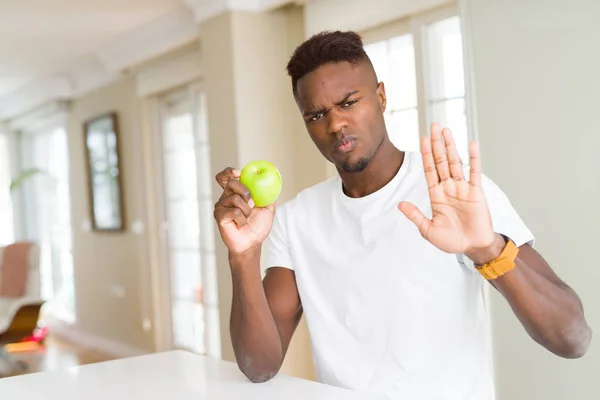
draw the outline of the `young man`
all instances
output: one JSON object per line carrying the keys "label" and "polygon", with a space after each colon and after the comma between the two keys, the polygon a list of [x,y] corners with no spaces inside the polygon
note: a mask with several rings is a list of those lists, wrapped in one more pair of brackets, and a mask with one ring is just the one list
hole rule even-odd
{"label": "young man", "polygon": [[[214,209],[223,242],[228,246],[233,283],[231,334],[238,365],[252,382],[263,382],[277,374],[302,313],[306,314],[318,380],[325,383],[395,399],[457,399],[481,400],[494,398],[490,341],[482,293],[486,280],[504,296],[532,339],[561,357],[574,358],[585,354],[591,337],[578,295],[555,275],[546,262],[531,246],[534,239],[501,190],[482,173],[478,145],[470,146],[470,171],[464,171],[450,130],[431,125],[431,136],[421,140],[421,153],[401,152],[389,140],[383,116],[386,105],[385,85],[378,80],[359,36],[349,31],[317,34],[297,48],[288,65],[294,95],[310,136],[325,158],[335,164],[340,175],[301,192],[295,199],[279,207],[254,208],[248,189],[237,180],[240,172],[229,167],[215,177],[225,191]],[[268,253],[267,275],[261,283],[260,255],[265,239]]]}

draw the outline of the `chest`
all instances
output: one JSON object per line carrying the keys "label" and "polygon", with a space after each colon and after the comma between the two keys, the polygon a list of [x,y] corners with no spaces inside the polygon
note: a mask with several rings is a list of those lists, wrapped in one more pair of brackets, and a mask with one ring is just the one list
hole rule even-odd
{"label": "chest", "polygon": [[[375,299],[379,296],[407,300],[415,296],[422,297],[428,293],[442,295],[451,290],[459,290],[469,270],[459,262],[456,255],[442,252],[422,237],[415,225],[397,209],[396,203],[380,205],[360,214],[352,214],[350,210],[332,205],[313,215],[308,215],[295,221],[296,226],[290,230],[297,235],[292,242],[291,252],[295,262],[298,279],[307,281],[309,285],[327,292],[330,297],[340,296],[344,298],[349,293]],[[427,216],[429,211],[425,196],[416,203]]]}

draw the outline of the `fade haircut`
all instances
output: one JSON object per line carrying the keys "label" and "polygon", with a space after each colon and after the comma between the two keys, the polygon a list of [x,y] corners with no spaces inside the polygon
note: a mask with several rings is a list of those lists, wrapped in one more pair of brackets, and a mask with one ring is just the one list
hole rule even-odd
{"label": "fade haircut", "polygon": [[323,65],[341,62],[348,62],[357,65],[367,61],[370,65],[370,60],[363,47],[363,42],[361,37],[357,33],[350,31],[325,31],[314,35],[297,47],[287,65],[287,70],[288,74],[291,78],[294,97],[298,97],[297,83],[301,78],[317,69]]}

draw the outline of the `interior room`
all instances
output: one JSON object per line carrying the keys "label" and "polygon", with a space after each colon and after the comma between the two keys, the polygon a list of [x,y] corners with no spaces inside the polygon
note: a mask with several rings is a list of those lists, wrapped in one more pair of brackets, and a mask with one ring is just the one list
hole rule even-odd
{"label": "interior room", "polygon": [[[233,398],[230,386],[210,385],[212,366],[221,361],[237,388],[262,398],[280,398],[291,391],[302,397],[353,399],[352,389],[338,393],[321,366],[307,307],[294,333],[276,378],[256,385],[240,372],[231,333],[234,290],[230,251],[223,241],[215,210],[224,190],[214,177],[228,166],[239,170],[252,161],[265,160],[277,167],[282,183],[274,211],[308,188],[338,177],[338,168],[320,152],[299,107],[286,67],[296,48],[320,31],[352,31],[359,34],[378,81],[385,84],[386,105],[382,112],[391,144],[400,151],[419,153],[435,122],[451,130],[463,168],[475,168],[469,143],[478,142],[483,173],[501,189],[535,239],[533,247],[578,297],[587,324],[582,351],[571,357],[558,356],[533,339],[501,291],[476,275],[491,344],[493,399],[600,399],[600,348],[592,333],[600,333],[600,271],[594,250],[600,235],[600,148],[599,73],[600,2],[593,0],[127,0],[2,0],[0,8],[0,390],[28,400],[26,388],[34,383],[73,382],[81,368],[81,378],[120,371],[118,362],[143,362],[145,357],[184,353],[186,369],[170,381],[175,386],[145,387],[149,395],[192,397],[196,389],[208,399]],[[526,285],[534,300],[549,295],[548,309],[527,307],[532,319],[542,319],[562,306],[559,299]],[[76,391],[47,386],[48,398],[85,398],[81,382]],[[95,383],[107,395],[146,392]],[[158,377],[165,366],[158,359],[146,363]],[[448,388],[448,399],[475,399],[464,392],[461,397]],[[194,362],[210,371],[194,377]],[[264,277],[268,253],[259,254]],[[370,294],[364,288],[350,304]],[[123,386],[146,380],[137,375]],[[349,356],[338,364],[361,362]],[[395,252],[404,252],[399,239]],[[361,272],[370,283],[368,268]],[[300,286],[299,297],[309,296]],[[454,369],[465,368],[458,359]]]}

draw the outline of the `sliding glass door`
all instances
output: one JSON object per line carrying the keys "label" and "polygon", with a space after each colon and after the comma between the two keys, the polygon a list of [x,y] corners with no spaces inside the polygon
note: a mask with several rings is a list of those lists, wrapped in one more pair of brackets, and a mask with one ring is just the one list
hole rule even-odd
{"label": "sliding glass door", "polygon": [[40,268],[42,297],[48,301],[46,311],[58,319],[68,322],[75,322],[75,308],[70,205],[69,178],[69,160],[66,130],[62,127],[55,128],[21,134],[21,163],[22,171],[27,172],[31,178],[23,182],[23,191],[25,233],[26,239],[35,241],[41,248],[41,261]]}
{"label": "sliding glass door", "polygon": [[8,135],[0,133],[0,246],[5,246],[13,242],[14,240],[13,209],[10,190],[11,184],[10,153]]}
{"label": "sliding glass door", "polygon": [[205,354],[219,355],[218,312],[216,290],[214,243],[212,220],[212,209],[211,180],[207,126],[204,95],[198,86],[193,85],[160,97],[160,137],[158,142],[162,167],[163,192],[161,202],[163,206],[163,248],[166,274],[169,278],[170,305],[173,346]]}

